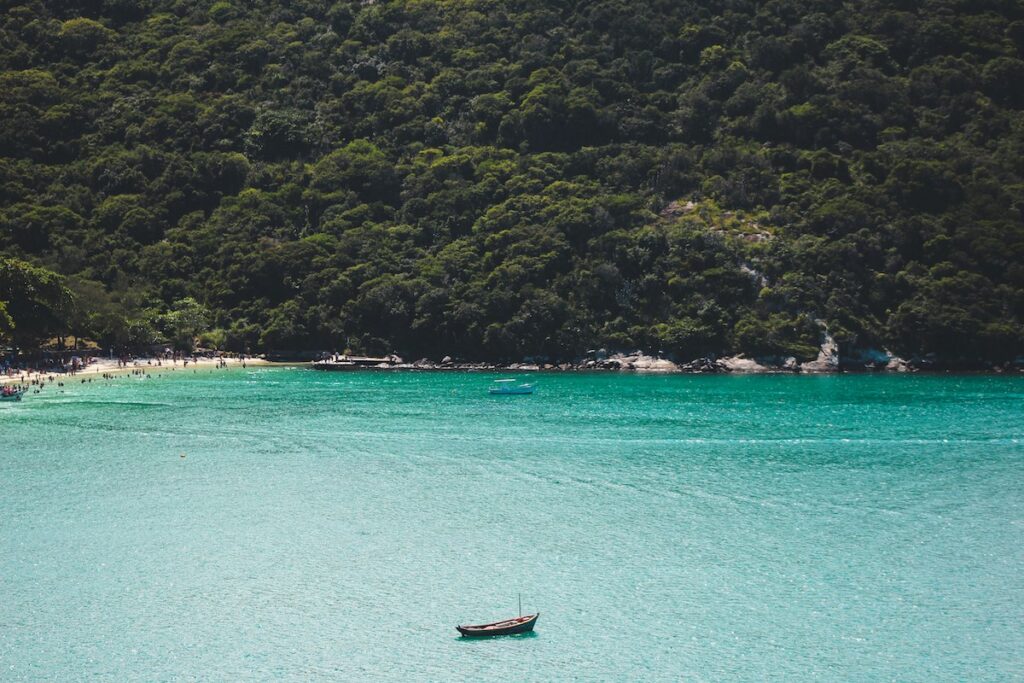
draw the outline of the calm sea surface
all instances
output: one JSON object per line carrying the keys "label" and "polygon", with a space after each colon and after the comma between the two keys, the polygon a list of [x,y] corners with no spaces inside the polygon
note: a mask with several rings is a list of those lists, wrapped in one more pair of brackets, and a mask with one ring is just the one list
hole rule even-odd
{"label": "calm sea surface", "polygon": [[[533,397],[488,397],[485,374],[331,374],[293,367],[187,372],[68,385],[0,408],[0,680],[395,680],[674,681],[678,680],[979,681],[1024,680],[1024,378],[904,376],[719,376],[540,375]],[[461,640],[452,626],[512,616],[521,591],[524,610],[542,612],[535,635],[482,641]]]}

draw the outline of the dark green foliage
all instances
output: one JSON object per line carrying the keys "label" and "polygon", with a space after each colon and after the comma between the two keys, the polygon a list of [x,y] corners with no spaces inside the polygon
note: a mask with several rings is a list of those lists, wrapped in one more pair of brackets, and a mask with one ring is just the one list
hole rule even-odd
{"label": "dark green foliage", "polygon": [[62,335],[68,328],[68,323],[72,310],[72,294],[61,276],[17,259],[0,257],[0,340],[9,340],[22,345],[33,346],[53,336]]}
{"label": "dark green foliage", "polygon": [[[0,252],[67,274],[76,305],[65,330],[113,345],[141,345],[164,339],[188,349],[198,333],[219,349],[332,349],[473,357],[572,356],[598,346],[642,348],[688,358],[723,352],[813,358],[825,325],[845,347],[885,346],[901,353],[1004,360],[1024,352],[1024,8],[1013,2],[730,2],[466,0],[302,2],[179,0],[8,3],[0,25]],[[8,296],[0,334],[23,331],[24,303]],[[60,332],[55,318],[42,310],[34,336]]]}
{"label": "dark green foliage", "polygon": [[6,302],[0,302],[0,339],[5,341],[13,337],[15,326],[13,319],[8,312]]}

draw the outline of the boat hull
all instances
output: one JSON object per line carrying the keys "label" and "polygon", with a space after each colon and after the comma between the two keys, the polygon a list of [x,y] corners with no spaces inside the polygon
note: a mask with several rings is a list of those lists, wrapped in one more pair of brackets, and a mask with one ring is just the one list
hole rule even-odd
{"label": "boat hull", "polygon": [[22,396],[24,392],[18,392],[13,394],[5,396],[0,396],[0,402],[13,402],[22,400]]}
{"label": "boat hull", "polygon": [[523,395],[532,394],[534,390],[533,387],[515,387],[510,389],[494,388],[489,389],[489,393],[492,395]]}
{"label": "boat hull", "polygon": [[[508,622],[496,622],[492,624],[457,626],[455,627],[463,637],[479,638],[520,634],[533,631],[535,625],[539,617],[539,613],[519,620],[508,620]],[[505,623],[509,623],[508,627],[500,625]]]}

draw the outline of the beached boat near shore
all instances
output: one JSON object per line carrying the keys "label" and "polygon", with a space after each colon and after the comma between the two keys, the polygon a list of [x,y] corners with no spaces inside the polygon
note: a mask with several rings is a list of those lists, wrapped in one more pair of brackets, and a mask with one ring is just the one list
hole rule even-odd
{"label": "beached boat near shore", "polygon": [[493,395],[519,395],[532,394],[534,391],[534,385],[526,383],[516,385],[517,380],[513,379],[497,379],[489,389],[489,393]]}
{"label": "beached boat near shore", "polygon": [[455,628],[465,637],[487,637],[520,634],[532,631],[539,616],[539,611],[537,614],[521,616],[516,618],[480,625],[459,625]]}
{"label": "beached boat near shore", "polygon": [[4,389],[0,391],[0,402],[15,401],[20,401],[26,390],[9,389],[8,387],[4,387]]}
{"label": "beached boat near shore", "polygon": [[387,369],[403,362],[400,357],[393,355],[381,357],[370,357],[341,355],[314,361],[312,365],[313,369],[331,371],[369,369]]}

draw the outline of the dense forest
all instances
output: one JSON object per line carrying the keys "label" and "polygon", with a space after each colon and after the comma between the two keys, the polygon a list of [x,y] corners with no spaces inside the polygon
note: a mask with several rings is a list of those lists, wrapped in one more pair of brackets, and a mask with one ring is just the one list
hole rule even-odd
{"label": "dense forest", "polygon": [[491,359],[574,357],[592,348],[639,349],[688,359],[717,354],[813,358],[826,328],[845,352],[882,347],[901,355],[1003,361],[1024,354],[1024,4],[1015,0],[393,0],[63,0],[6,1],[0,23],[0,335],[24,346],[71,335],[122,348],[164,341],[232,350],[323,349]]}

